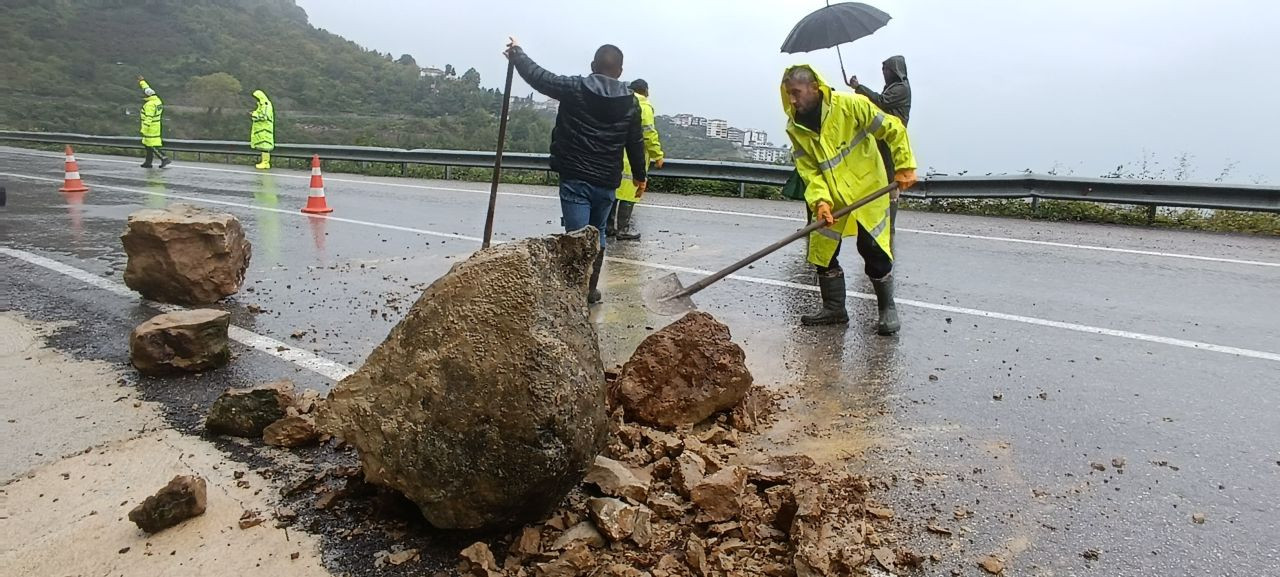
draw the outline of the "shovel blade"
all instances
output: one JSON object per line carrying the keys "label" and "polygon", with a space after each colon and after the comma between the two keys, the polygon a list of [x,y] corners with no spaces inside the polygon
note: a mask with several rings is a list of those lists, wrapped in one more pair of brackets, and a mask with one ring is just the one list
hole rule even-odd
{"label": "shovel blade", "polygon": [[645,307],[652,312],[665,316],[674,316],[696,310],[696,306],[689,296],[674,297],[685,289],[675,273],[670,273],[648,283],[642,290],[642,297]]}

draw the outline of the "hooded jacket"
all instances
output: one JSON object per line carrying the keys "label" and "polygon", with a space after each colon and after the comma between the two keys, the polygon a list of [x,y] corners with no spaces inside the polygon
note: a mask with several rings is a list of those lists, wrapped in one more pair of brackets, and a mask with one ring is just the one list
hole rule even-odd
{"label": "hooded jacket", "polygon": [[[811,66],[800,65],[789,68],[808,68],[813,74],[821,94],[818,130],[814,130],[797,121],[797,114],[788,95],[785,71],[780,88],[783,108],[788,118],[787,133],[792,143],[796,170],[805,185],[804,198],[814,213],[819,202],[827,203],[834,212],[886,186],[888,181],[876,140],[885,141],[899,169],[915,169],[916,164],[904,124],[894,116],[886,114],[865,97],[833,90]],[[858,225],[865,229],[892,259],[891,232],[889,225],[890,200],[888,196],[882,196],[835,222],[834,227],[821,229],[810,236],[809,259],[815,265],[827,267],[843,236],[857,236]]]}
{"label": "hooded jacket", "polygon": [[[145,80],[139,80],[139,86],[144,90],[144,97],[143,104],[139,112],[140,122],[140,132],[142,139],[142,144],[147,147],[157,148],[162,146],[162,129],[163,103]],[[145,94],[148,90],[152,94]]]}
{"label": "hooded jacket", "polygon": [[886,85],[882,93],[878,93],[861,84],[855,89],[857,93],[867,97],[882,110],[897,117],[902,120],[904,124],[908,124],[911,105],[911,90],[904,56],[896,55],[885,60],[883,64],[896,79]]}
{"label": "hooded jacket", "polygon": [[252,94],[257,101],[257,106],[252,113],[251,146],[255,151],[270,152],[274,149],[274,110],[271,102],[262,90],[255,90]]}
{"label": "hooded jacket", "polygon": [[646,180],[647,170],[639,104],[633,93],[626,84],[614,78],[599,74],[585,76],[562,76],[551,73],[538,65],[518,46],[510,51],[510,58],[520,76],[534,89],[560,103],[550,148],[551,168],[567,180],[580,180],[599,187],[616,189],[622,181],[624,150],[630,162],[633,180]]}

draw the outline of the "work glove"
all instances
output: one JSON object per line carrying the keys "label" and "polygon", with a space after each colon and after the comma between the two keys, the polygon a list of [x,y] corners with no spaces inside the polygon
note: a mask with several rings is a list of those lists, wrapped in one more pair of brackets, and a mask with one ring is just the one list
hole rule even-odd
{"label": "work glove", "polygon": [[835,224],[835,222],[830,205],[825,202],[821,201],[817,203],[815,211],[817,220],[825,222],[827,227]]}
{"label": "work glove", "polygon": [[900,192],[912,188],[918,181],[915,169],[902,169],[895,172],[894,181],[898,184],[898,188],[891,193],[891,199],[896,200],[900,197]]}

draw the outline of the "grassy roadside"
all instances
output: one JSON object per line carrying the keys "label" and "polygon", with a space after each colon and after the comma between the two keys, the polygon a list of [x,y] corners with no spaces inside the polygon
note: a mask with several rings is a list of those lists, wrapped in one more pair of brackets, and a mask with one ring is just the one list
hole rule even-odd
{"label": "grassy roadside", "polygon": [[[1148,208],[1143,206],[1101,204],[1088,202],[1047,200],[1034,204],[1024,199],[992,199],[904,200],[900,208],[914,211],[1014,218],[1060,222],[1083,222],[1275,236],[1280,236],[1280,214],[1220,210],[1208,211],[1189,209],[1159,208],[1152,222],[1148,223]],[[491,169],[435,166],[391,163],[371,163],[340,161],[325,161],[326,172],[428,179],[449,179],[473,182],[488,182],[493,178]],[[651,191],[676,194],[737,197],[741,191],[738,183],[656,177],[651,181]],[[542,171],[503,170],[502,181],[509,184],[550,185],[557,183],[555,174]],[[174,154],[180,159],[248,166],[257,162],[257,156],[197,154],[184,152]],[[748,185],[741,190],[745,198],[781,200],[780,186]],[[85,146],[77,148],[78,152],[141,157],[141,150]],[[303,170],[309,168],[308,160],[275,158],[273,166]],[[62,146],[19,142],[22,147],[61,152]]]}

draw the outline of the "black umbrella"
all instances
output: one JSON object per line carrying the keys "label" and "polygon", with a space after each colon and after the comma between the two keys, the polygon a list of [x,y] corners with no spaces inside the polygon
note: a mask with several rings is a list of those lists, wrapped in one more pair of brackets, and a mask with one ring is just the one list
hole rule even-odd
{"label": "black umbrella", "polygon": [[850,42],[870,35],[887,24],[891,17],[886,13],[867,4],[855,2],[829,4],[803,18],[792,30],[782,45],[781,52],[786,53],[808,52],[821,49],[836,47],[840,61],[843,80],[847,78],[839,48],[839,44]]}

